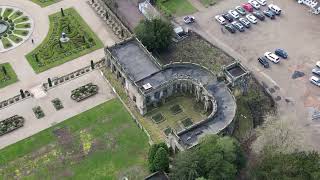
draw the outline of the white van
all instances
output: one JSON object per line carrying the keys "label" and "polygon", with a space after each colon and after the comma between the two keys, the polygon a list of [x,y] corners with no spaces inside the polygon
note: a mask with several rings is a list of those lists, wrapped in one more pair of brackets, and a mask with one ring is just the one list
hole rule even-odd
{"label": "white van", "polygon": [[277,6],[273,4],[270,4],[268,7],[269,9],[277,15],[280,15],[281,13],[281,9]]}

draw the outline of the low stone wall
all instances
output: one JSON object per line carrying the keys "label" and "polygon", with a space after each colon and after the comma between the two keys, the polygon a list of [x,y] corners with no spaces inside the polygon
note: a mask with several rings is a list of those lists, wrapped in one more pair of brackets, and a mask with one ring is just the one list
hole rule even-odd
{"label": "low stone wall", "polygon": [[94,64],[94,69],[92,69],[92,67],[90,65],[83,68],[77,70],[66,75],[59,77],[52,78],[52,85],[53,86],[49,87],[49,82],[43,83],[43,87],[46,91],[51,89],[66,82],[68,82],[84,75],[92,71],[93,70],[100,68],[104,66],[105,59],[103,57],[101,60],[95,63]]}
{"label": "low stone wall", "polygon": [[25,95],[25,96],[26,97],[22,98],[21,94],[20,94],[8,99],[1,102],[0,103],[0,110],[12,105],[22,101],[31,97],[32,97],[31,93],[28,91],[24,91]]}
{"label": "low stone wall", "polygon": [[95,0],[93,1],[91,0],[87,1],[87,2],[97,14],[106,24],[114,33],[119,39],[123,40],[128,38],[132,36],[130,30],[129,32],[128,28],[123,25],[121,21],[103,1],[99,0]]}

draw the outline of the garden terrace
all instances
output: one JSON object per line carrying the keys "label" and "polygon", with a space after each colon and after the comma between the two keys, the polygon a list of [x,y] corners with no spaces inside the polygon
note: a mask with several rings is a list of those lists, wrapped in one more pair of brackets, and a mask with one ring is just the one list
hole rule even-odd
{"label": "garden terrace", "polygon": [[6,179],[23,178],[32,179],[35,177],[42,177],[39,179],[48,179],[52,178],[61,179],[92,179],[94,174],[94,179],[121,179],[125,176],[131,179],[143,179],[148,173],[146,159],[149,145],[147,136],[138,128],[129,114],[118,99],[113,99],[53,126],[30,137],[0,150],[0,170],[1,178]]}
{"label": "garden terrace", "polygon": [[13,116],[4,120],[0,121],[0,136],[10,132],[19,128],[23,126],[24,122],[24,118],[20,116],[14,115],[16,116]]}
{"label": "garden terrace", "polygon": [[[103,47],[102,43],[80,16],[74,9],[70,8],[70,9],[63,10],[63,14],[60,12],[53,14],[49,16],[50,24],[49,32],[47,36],[43,42],[33,51],[26,55],[28,61],[36,73],[39,73],[69,61]],[[70,40],[67,42],[60,42],[60,38],[63,32],[67,34],[66,35]]]}
{"label": "garden terrace", "polygon": [[3,63],[5,64],[0,64],[0,88],[2,88],[9,85],[14,83],[18,81],[17,76],[9,63]]}

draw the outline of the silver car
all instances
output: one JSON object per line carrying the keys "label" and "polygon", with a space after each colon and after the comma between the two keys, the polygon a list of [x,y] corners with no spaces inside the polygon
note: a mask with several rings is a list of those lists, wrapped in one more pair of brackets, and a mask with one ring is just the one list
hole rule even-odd
{"label": "silver car", "polygon": [[313,76],[310,78],[310,82],[314,84],[319,87],[320,87],[320,78],[315,76]]}

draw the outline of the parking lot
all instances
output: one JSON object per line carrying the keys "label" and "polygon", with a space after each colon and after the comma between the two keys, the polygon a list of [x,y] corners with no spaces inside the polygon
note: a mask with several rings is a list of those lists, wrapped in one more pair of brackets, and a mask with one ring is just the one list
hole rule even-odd
{"label": "parking lot", "polygon": [[[295,0],[289,0],[273,1],[273,3],[279,6],[282,10],[281,16],[276,16],[276,20],[271,20],[266,17],[265,21],[260,21],[244,32],[239,32],[232,34],[227,31],[222,31],[221,26],[214,18],[215,15],[224,13],[237,6],[241,5],[245,1],[225,0],[220,2],[216,5],[205,10],[192,14],[196,19],[196,23],[188,25],[190,29],[196,31],[205,37],[214,44],[240,60],[257,76],[260,82],[263,81],[274,96],[280,105],[280,115],[285,114],[289,119],[296,120],[300,123],[301,127],[310,132],[311,138],[307,138],[313,141],[313,145],[320,149],[320,131],[318,130],[320,126],[320,120],[311,120],[311,117],[315,110],[320,111],[320,87],[317,87],[309,82],[312,70],[315,66],[316,62],[320,60],[320,16],[311,14],[305,6],[299,5]],[[270,62],[271,67],[268,69],[263,68],[256,59],[267,51],[273,52],[277,48],[284,48],[288,53],[290,57],[286,60],[281,59],[280,64],[274,64]],[[305,75],[299,78],[292,78],[295,71],[303,72]],[[180,24],[184,23],[177,18]],[[266,2],[270,4],[271,0]]]}

